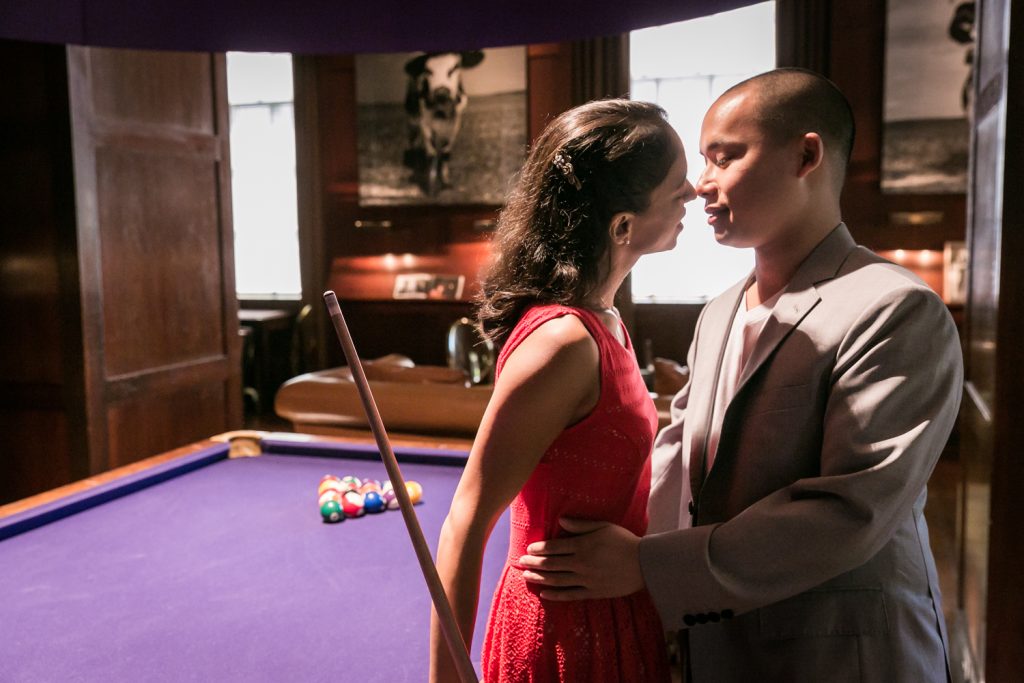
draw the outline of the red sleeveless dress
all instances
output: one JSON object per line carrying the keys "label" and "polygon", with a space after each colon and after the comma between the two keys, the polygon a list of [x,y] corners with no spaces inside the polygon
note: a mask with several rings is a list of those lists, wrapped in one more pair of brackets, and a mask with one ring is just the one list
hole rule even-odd
{"label": "red sleeveless dress", "polygon": [[599,347],[601,389],[597,405],[586,418],[564,430],[550,446],[523,488],[511,504],[511,525],[508,561],[494,594],[483,649],[482,671],[485,683],[566,681],[576,683],[669,681],[669,670],[661,621],[646,590],[621,598],[564,602],[541,601],[538,588],[527,584],[516,564],[530,543],[567,534],[558,525],[559,516],[610,521],[643,536],[647,526],[646,507],[650,484],[650,453],[657,426],[657,412],[641,378],[631,344],[624,348],[591,310],[544,304],[529,309],[518,322],[499,355],[496,370],[499,374],[508,355],[541,324],[563,315],[574,315],[582,321]]}

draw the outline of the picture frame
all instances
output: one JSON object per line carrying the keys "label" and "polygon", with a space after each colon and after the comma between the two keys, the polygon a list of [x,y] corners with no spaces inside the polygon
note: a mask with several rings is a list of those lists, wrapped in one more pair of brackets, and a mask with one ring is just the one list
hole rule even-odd
{"label": "picture frame", "polygon": [[967,288],[968,250],[964,241],[947,241],[944,246],[943,253],[943,290],[942,297],[945,303],[955,305],[961,305],[966,303],[967,295]]}
{"label": "picture frame", "polygon": [[958,0],[889,0],[887,6],[881,189],[886,194],[962,194],[966,192],[970,130],[969,118],[972,106],[972,79],[975,3]]}
{"label": "picture frame", "polygon": [[501,206],[511,181],[524,160],[527,141],[526,46],[480,50],[422,53],[361,54],[355,57],[357,124],[357,158],[360,206],[475,205]]}
{"label": "picture frame", "polygon": [[404,273],[396,275],[392,295],[394,299],[459,300],[462,296],[466,277],[461,275],[420,273]]}

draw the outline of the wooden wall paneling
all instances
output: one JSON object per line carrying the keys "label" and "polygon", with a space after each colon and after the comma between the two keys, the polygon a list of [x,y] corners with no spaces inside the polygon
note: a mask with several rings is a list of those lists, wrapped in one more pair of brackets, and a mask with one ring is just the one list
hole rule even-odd
{"label": "wooden wall paneling", "polygon": [[215,264],[220,274],[221,320],[223,345],[221,351],[227,364],[223,374],[223,385],[226,391],[223,406],[224,423],[227,430],[243,427],[242,366],[242,346],[239,330],[238,305],[235,272],[232,191],[230,159],[230,107],[228,102],[226,56],[221,53],[209,55],[209,61],[213,74],[211,93],[213,110],[214,132],[219,144],[219,157],[216,163],[217,186],[216,190],[220,262]]}
{"label": "wooden wall paneling", "polygon": [[966,399],[961,424],[964,434],[961,458],[965,462],[962,561],[964,573],[961,598],[976,656],[976,680],[999,682],[1017,680],[1024,669],[1024,620],[1024,598],[1017,583],[1024,570],[1024,529],[1019,520],[1019,496],[1024,484],[1024,463],[1018,454],[1024,438],[1024,426],[1019,415],[1024,396],[1024,354],[1019,343],[1024,331],[1024,276],[1016,264],[1024,255],[1024,238],[1017,224],[1024,207],[1024,165],[1019,154],[1024,145],[1024,69],[1016,55],[1024,46],[1024,14],[1012,12],[1010,0],[989,0],[979,3],[976,61],[969,232],[970,266],[965,338],[967,367]]}
{"label": "wooden wall paneling", "polygon": [[0,40],[0,67],[5,75],[5,95],[0,106],[0,166],[5,182],[0,185],[0,318],[6,323],[0,344],[0,502],[12,500],[65,483],[88,472],[86,443],[68,434],[84,434],[84,405],[80,364],[66,360],[80,357],[78,293],[70,127],[64,47]]}
{"label": "wooden wall paneling", "polygon": [[798,67],[812,70],[830,77],[831,68],[830,57],[831,47],[830,34],[832,6],[831,0],[776,0],[775,20],[776,24],[776,65],[780,67]]}
{"label": "wooden wall paneling", "polygon": [[[192,378],[196,392],[211,382],[219,383],[223,400],[217,411],[216,431],[241,426],[240,357],[234,278],[225,76],[222,56],[181,53],[149,53],[91,48],[68,48],[75,151],[76,190],[87,405],[92,472],[109,468],[112,442],[149,444],[131,456],[138,459],[187,442],[197,436],[182,414],[175,439],[145,438],[149,425],[108,419],[110,411],[130,410],[125,404],[149,400],[180,387],[183,378]],[[138,434],[111,433],[111,429],[129,429]]]}
{"label": "wooden wall paneling", "polygon": [[[984,164],[1001,177],[1001,196],[998,205],[998,258],[990,262],[977,261],[977,266],[998,269],[998,308],[995,338],[995,389],[992,464],[985,663],[986,680],[996,683],[1018,679],[1024,668],[1024,618],[1024,595],[1019,588],[1019,580],[1024,571],[1024,528],[1019,519],[1019,498],[1024,485],[1024,462],[1019,455],[1024,438],[1024,422],[1020,418],[1020,408],[1024,403],[1024,352],[1019,341],[1024,337],[1024,271],[1017,265],[1024,256],[1024,236],[1020,228],[1020,216],[1024,214],[1024,166],[1020,153],[1024,146],[1024,67],[1018,54],[1024,49],[1024,15],[1017,4],[1004,0],[979,3],[982,14],[982,61],[990,60],[978,73],[993,75],[989,81],[980,80],[976,92],[977,127],[976,138],[983,137],[981,113],[992,103],[993,113],[1001,109],[1002,130],[997,133],[1000,147],[992,156],[978,154],[975,164],[978,174],[976,187],[986,179],[981,175]],[[985,38],[985,30],[996,34]]]}
{"label": "wooden wall paneling", "polygon": [[228,402],[227,385],[222,378],[215,376],[204,381],[194,380],[179,389],[141,392],[131,400],[113,401],[108,404],[105,417],[109,440],[109,468],[118,467],[140,460],[140,454],[155,454],[206,438],[224,431],[224,406]]}
{"label": "wooden wall paneling", "polygon": [[[635,332],[631,333],[639,361],[644,363],[659,357],[673,360],[682,365],[686,365],[686,357],[695,332],[696,323],[704,304],[700,303],[686,304],[645,304],[635,305]],[[645,346],[649,340],[650,346],[651,358],[645,358]]]}
{"label": "wooden wall paneling", "polygon": [[297,206],[302,303],[313,305],[311,329],[319,343],[314,343],[316,358],[310,359],[316,370],[326,367],[326,345],[320,340],[327,339],[327,319],[321,299],[330,265],[330,253],[324,248],[325,234],[323,203],[325,174],[322,170],[324,156],[321,150],[322,136],[320,121],[319,91],[317,87],[318,58],[302,55],[293,55],[294,112],[296,144]]}
{"label": "wooden wall paneling", "polygon": [[[451,323],[463,316],[471,315],[471,305],[467,302],[429,301],[412,303],[405,301],[365,301],[343,300],[341,304],[355,344],[362,358],[371,359],[390,353],[398,353],[408,357],[418,365],[446,365],[447,332]],[[337,358],[337,364],[343,364],[343,359]],[[335,340],[334,347],[339,347]]]}
{"label": "wooden wall paneling", "polygon": [[573,106],[572,50],[570,43],[547,43],[528,46],[528,100],[529,122],[528,135],[531,140],[536,138],[550,120]]}
{"label": "wooden wall paneling", "polygon": [[108,468],[108,447],[103,398],[104,384],[103,351],[103,316],[100,230],[97,201],[96,152],[91,123],[94,117],[88,48],[68,47],[67,52],[68,92],[71,114],[77,245],[76,256],[79,270],[83,378],[86,428],[84,437],[88,447],[88,473],[98,473]]}

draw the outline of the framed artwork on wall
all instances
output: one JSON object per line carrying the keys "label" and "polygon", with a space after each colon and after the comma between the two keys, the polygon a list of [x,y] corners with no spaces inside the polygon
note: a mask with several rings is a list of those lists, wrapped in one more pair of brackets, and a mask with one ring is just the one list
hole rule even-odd
{"label": "framed artwork on wall", "polygon": [[392,298],[399,299],[425,299],[458,300],[462,295],[466,277],[460,275],[421,273],[404,273],[396,275]]}
{"label": "framed artwork on wall", "polygon": [[524,159],[527,140],[526,47],[515,47],[436,53],[361,54],[355,58],[359,189],[359,206],[458,205],[502,205],[511,180]]}
{"label": "framed artwork on wall", "polygon": [[883,147],[881,184],[883,192],[910,194],[965,194],[968,164],[969,121],[971,106],[975,3],[958,0],[889,0],[887,4]]}

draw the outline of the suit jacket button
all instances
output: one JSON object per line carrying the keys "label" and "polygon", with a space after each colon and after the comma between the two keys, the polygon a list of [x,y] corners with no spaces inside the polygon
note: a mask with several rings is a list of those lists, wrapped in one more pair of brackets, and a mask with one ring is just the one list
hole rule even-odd
{"label": "suit jacket button", "polygon": [[715,623],[719,622],[722,616],[717,612],[711,612],[707,615],[709,622]]}
{"label": "suit jacket button", "polygon": [[734,614],[732,610],[730,609],[725,609],[721,611],[721,617],[724,619],[729,619],[733,618]]}
{"label": "suit jacket button", "polygon": [[695,615],[687,614],[683,616],[683,621],[686,626],[692,626],[696,624],[696,620],[694,616]]}
{"label": "suit jacket button", "polygon": [[699,624],[704,624],[708,622],[708,615],[704,613],[699,613],[696,615],[696,619]]}

